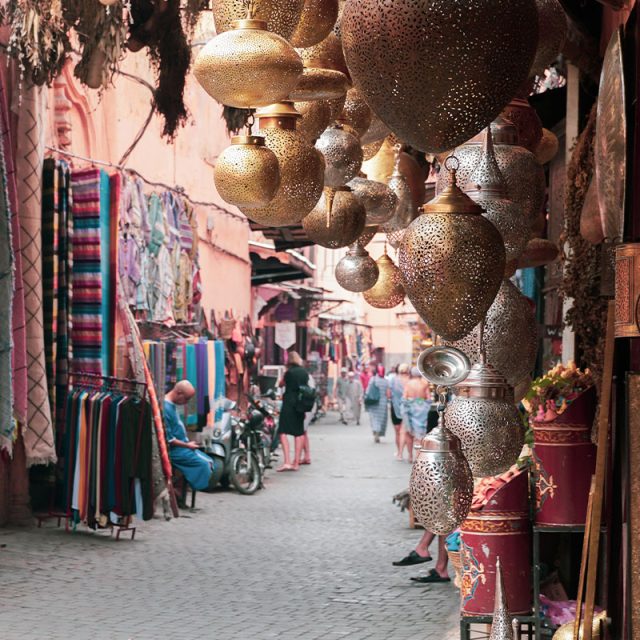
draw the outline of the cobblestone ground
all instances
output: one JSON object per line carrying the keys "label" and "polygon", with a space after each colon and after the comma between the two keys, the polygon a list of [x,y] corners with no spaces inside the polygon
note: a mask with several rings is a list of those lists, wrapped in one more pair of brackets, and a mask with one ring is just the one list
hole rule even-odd
{"label": "cobblestone ground", "polygon": [[408,529],[408,517],[391,503],[392,495],[408,486],[409,465],[395,460],[390,436],[375,446],[366,427],[336,425],[328,418],[311,428],[313,464],[297,473],[270,473],[266,490],[245,497],[230,491],[197,495],[197,512],[166,522],[160,518],[141,525],[133,542],[125,539],[117,542],[104,533],[67,533],[50,525],[42,529],[0,531],[0,639],[5,640],[196,640],[268,640],[272,638],[315,640],[446,640],[456,638],[457,591],[450,584],[418,585],[408,579],[422,572],[413,568],[394,568],[390,563],[412,549],[421,533]]}

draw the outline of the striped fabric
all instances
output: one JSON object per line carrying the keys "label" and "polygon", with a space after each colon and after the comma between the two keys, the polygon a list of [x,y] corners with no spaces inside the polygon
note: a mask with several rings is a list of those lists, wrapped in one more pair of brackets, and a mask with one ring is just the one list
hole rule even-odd
{"label": "striped fabric", "polygon": [[59,217],[58,213],[59,203],[59,172],[54,159],[46,159],[43,164],[42,193],[42,268],[43,302],[44,339],[47,382],[52,409],[55,405],[56,387],[56,361],[58,301],[58,283],[59,249],[58,245]]}
{"label": "striped fabric", "polygon": [[72,172],[73,209],[73,256],[72,285],[73,289],[71,338],[73,355],[72,369],[78,371],[102,374],[102,311],[101,306],[102,294],[101,257],[100,232],[100,170],[93,168]]}

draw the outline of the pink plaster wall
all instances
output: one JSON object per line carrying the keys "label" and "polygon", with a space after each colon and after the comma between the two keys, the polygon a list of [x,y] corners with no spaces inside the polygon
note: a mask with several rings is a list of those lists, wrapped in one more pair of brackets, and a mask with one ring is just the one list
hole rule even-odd
{"label": "pink plaster wall", "polygon": [[[83,88],[72,76],[73,65],[69,64],[61,81],[50,92],[49,108],[51,125],[47,143],[58,147],[64,135],[64,120],[69,122],[70,151],[97,159],[117,163],[134,139],[149,113],[151,95],[148,88],[121,75],[115,75],[114,86],[99,96],[97,92]],[[193,77],[188,77],[185,101],[190,113],[189,121],[170,145],[162,137],[162,119],[155,115],[142,139],[127,161],[127,166],[138,171],[149,180],[182,187],[192,199],[205,202],[214,202],[239,214],[237,210],[223,202],[215,190],[212,165],[219,154],[229,143],[220,108],[200,87]],[[203,304],[209,319],[211,308],[218,314],[225,310],[232,310],[241,317],[250,312],[250,268],[248,247],[249,229],[246,219],[236,219],[205,206],[197,206],[203,290]],[[128,54],[122,66],[123,71],[140,77],[153,84],[153,75],[144,52]],[[87,164],[77,160],[77,167]]]}

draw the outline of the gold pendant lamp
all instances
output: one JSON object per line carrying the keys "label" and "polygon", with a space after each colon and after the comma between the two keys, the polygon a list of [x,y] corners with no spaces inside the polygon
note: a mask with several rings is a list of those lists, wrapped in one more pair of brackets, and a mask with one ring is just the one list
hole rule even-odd
{"label": "gold pendant lamp", "polygon": [[378,0],[347,0],[342,16],[340,30],[345,57],[355,86],[359,89],[370,106],[402,141],[427,153],[441,153],[463,143],[488,125],[501,111],[528,77],[538,41],[536,0],[458,0],[453,11],[450,3],[434,0],[398,0],[382,3]]}
{"label": "gold pendant lamp", "polygon": [[335,188],[326,187],[317,205],[302,221],[302,225],[309,239],[321,246],[332,249],[342,248],[350,245],[357,241],[364,228],[366,216],[364,208],[358,199],[354,196],[349,187],[340,186]]}
{"label": "gold pendant lamp", "polygon": [[386,184],[360,177],[356,177],[348,183],[354,193],[360,200],[364,206],[367,213],[367,219],[366,223],[368,227],[375,226],[388,221],[393,216],[397,203],[397,197]]}
{"label": "gold pendant lamp", "polygon": [[507,263],[518,259],[524,250],[529,239],[531,226],[529,220],[522,215],[519,205],[507,197],[506,184],[498,166],[495,156],[490,127],[484,131],[484,140],[481,155],[469,182],[465,187],[465,191],[484,211],[483,215],[493,223],[501,234],[505,246],[506,258]]}
{"label": "gold pendant lamp", "polygon": [[338,16],[339,3],[338,0],[305,0],[300,20],[295,30],[290,39],[291,44],[295,47],[303,48],[312,46],[317,44],[327,37],[334,27]]}
{"label": "gold pendant lamp", "polygon": [[301,117],[296,128],[311,144],[315,144],[316,141],[333,120],[332,116],[333,110],[330,100],[317,100],[315,101],[295,102],[294,107],[300,113]]}
{"label": "gold pendant lamp", "polygon": [[536,0],[536,4],[538,16],[538,29],[539,37],[535,57],[530,70],[530,76],[542,76],[545,70],[557,57],[560,53],[567,34],[567,21],[565,12],[559,0]]}
{"label": "gold pendant lamp", "polygon": [[[517,130],[513,124],[501,115],[491,125],[495,157],[506,184],[509,198],[521,206],[521,214],[534,224],[544,205],[546,193],[546,180],[544,170],[533,154],[520,145]],[[457,175],[461,185],[467,184],[481,156],[483,136],[479,135],[455,150],[455,155],[459,162]],[[438,177],[437,190],[441,191],[447,185],[447,172],[441,170]]]}
{"label": "gold pendant lamp", "polygon": [[533,154],[542,138],[543,132],[541,121],[536,111],[529,103],[526,91],[519,91],[502,112],[503,117],[513,123],[517,130],[519,143]]}
{"label": "gold pendant lamp", "polygon": [[366,291],[374,286],[379,276],[379,270],[377,264],[360,243],[356,241],[349,249],[346,254],[337,264],[335,270],[335,276],[339,285],[347,291],[359,293]]}
{"label": "gold pendant lamp", "polygon": [[375,157],[382,147],[384,143],[384,139],[373,142],[367,143],[362,145],[363,153],[363,159],[365,162]]}
{"label": "gold pendant lamp", "polygon": [[557,154],[559,150],[559,141],[556,135],[551,131],[545,128],[543,128],[541,139],[534,151],[535,156],[540,165],[548,164]]}
{"label": "gold pendant lamp", "polygon": [[412,193],[408,183],[406,179],[400,170],[401,149],[401,145],[396,145],[396,160],[393,172],[387,183],[388,187],[394,192],[397,198],[397,205],[394,214],[391,219],[382,225],[382,231],[387,235],[387,240],[392,247],[398,249],[405,231],[417,215],[417,209],[414,205]]}
{"label": "gold pendant lamp", "polygon": [[371,124],[373,116],[372,112],[361,93],[356,88],[352,88],[347,91],[345,104],[341,115],[338,119],[339,122],[350,126],[354,129],[359,138],[366,134]]}
{"label": "gold pendant lamp", "polygon": [[317,140],[315,147],[323,156],[325,160],[325,187],[339,187],[345,185],[357,176],[362,164],[363,153],[357,136],[351,127],[341,124],[335,124],[328,127]]}
{"label": "gold pendant lamp", "polygon": [[359,238],[359,243],[365,248],[373,239],[378,232],[380,228],[376,225],[370,225],[365,227]]}
{"label": "gold pendant lamp", "polygon": [[253,221],[267,226],[280,227],[299,223],[315,206],[320,198],[324,184],[324,161],[321,154],[295,129],[299,115],[291,102],[282,102],[259,110],[255,113],[259,126],[259,134],[265,138],[266,146],[273,151],[279,162],[281,181],[275,196],[267,206],[255,208],[241,208],[242,212]]}
{"label": "gold pendant lamp", "polygon": [[248,4],[250,4],[255,18],[266,22],[269,30],[288,40],[290,39],[300,21],[305,0],[215,0],[212,4],[212,9],[216,32],[220,34],[233,28],[233,22],[245,18]]}
{"label": "gold pendant lamp", "polygon": [[221,104],[238,108],[256,108],[285,100],[296,85],[303,72],[303,66],[301,58],[284,38],[267,30],[267,22],[255,18],[235,21],[232,29],[216,36],[203,47],[193,64],[193,74],[208,94]]}
{"label": "gold pendant lamp", "polygon": [[489,220],[481,215],[483,209],[460,190],[456,183],[456,171],[451,169],[451,184],[430,202],[422,207],[421,213],[406,230],[400,247],[399,262],[407,295],[418,313],[434,332],[448,340],[458,340],[469,334],[485,315],[499,290],[505,268],[505,247],[499,232]]}
{"label": "gold pendant lamp", "polygon": [[361,139],[362,145],[367,145],[376,142],[382,142],[389,135],[390,131],[389,129],[375,113],[371,112],[372,114],[371,122],[366,132],[362,135]]}
{"label": "gold pendant lamp", "polygon": [[390,309],[399,305],[404,301],[405,295],[400,271],[388,254],[385,246],[383,255],[376,261],[379,271],[378,279],[373,287],[364,292],[364,297],[368,304],[376,308],[385,309]]}
{"label": "gold pendant lamp", "polygon": [[280,169],[278,160],[274,152],[265,145],[265,138],[261,136],[244,135],[232,137],[230,146],[223,151],[218,158],[214,171],[214,179],[217,191],[225,202],[241,208],[263,207],[269,204],[276,194],[280,185]]}

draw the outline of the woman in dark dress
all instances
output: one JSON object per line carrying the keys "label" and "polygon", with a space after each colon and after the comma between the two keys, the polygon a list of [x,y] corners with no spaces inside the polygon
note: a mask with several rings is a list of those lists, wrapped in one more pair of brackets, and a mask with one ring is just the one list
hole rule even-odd
{"label": "woman in dark dress", "polygon": [[[298,411],[297,404],[300,386],[307,385],[309,380],[309,375],[302,365],[302,359],[296,351],[289,352],[288,365],[283,382],[285,388],[279,422],[279,434],[284,458],[284,462],[276,471],[298,471],[303,443],[305,413]],[[294,436],[295,450],[295,457],[292,465],[288,439],[289,435]]]}

